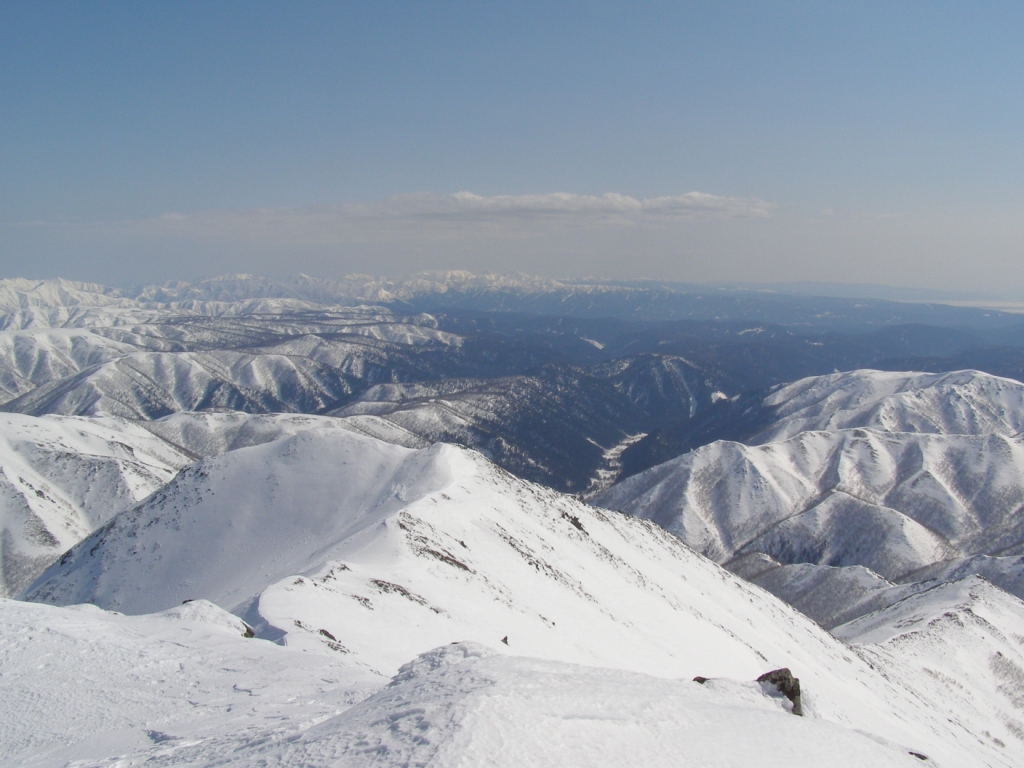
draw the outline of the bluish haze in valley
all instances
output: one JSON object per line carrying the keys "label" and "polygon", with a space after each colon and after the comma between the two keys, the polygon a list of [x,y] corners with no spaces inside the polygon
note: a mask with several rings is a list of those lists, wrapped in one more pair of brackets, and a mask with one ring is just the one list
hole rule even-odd
{"label": "bluish haze in valley", "polygon": [[0,260],[4,276],[64,277],[117,284],[249,272],[271,275],[399,274],[436,269],[699,281],[874,283],[1019,296],[1024,292],[1024,56],[1024,7],[1016,3],[397,3],[105,2],[101,3],[7,2],[0,9]]}

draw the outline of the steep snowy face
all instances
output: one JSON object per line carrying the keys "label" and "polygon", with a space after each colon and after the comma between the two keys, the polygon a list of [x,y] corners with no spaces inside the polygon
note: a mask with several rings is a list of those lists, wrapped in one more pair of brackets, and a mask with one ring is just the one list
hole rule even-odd
{"label": "steep snowy face", "polygon": [[1024,383],[975,371],[959,371],[937,374],[890,372],[860,370],[803,379],[780,388],[766,398],[764,405],[774,411],[774,422],[747,442],[755,444],[783,440],[805,431],[862,427],[891,432],[1019,436],[1024,430]]}
{"label": "steep snowy face", "polygon": [[705,554],[722,563],[751,552],[762,552],[781,562],[866,567],[892,580],[935,562],[975,554],[1019,555],[1024,537],[1024,443],[1002,436],[888,434],[862,429],[831,432],[803,432],[788,440],[756,446],[716,442],[620,483],[595,499],[599,505],[656,521]]}
{"label": "steep snowy face", "polygon": [[239,448],[265,443],[312,429],[353,429],[345,420],[294,414],[251,414],[236,412],[179,413],[153,422],[132,421],[114,417],[92,418],[49,416],[39,417],[0,413],[0,596],[11,595],[25,587],[64,552],[117,513],[132,506],[170,481],[176,472],[203,457],[215,456]]}
{"label": "steep snowy face", "polygon": [[169,481],[180,468],[192,462],[193,457],[135,424],[115,419],[101,421],[62,417],[36,418],[14,414],[0,414],[0,596],[11,595],[29,584],[63,552],[117,513],[130,507]]}
{"label": "steep snowy face", "polygon": [[109,522],[56,563],[30,592],[30,598],[65,604],[89,602],[131,613],[157,611],[196,597],[207,598],[234,609],[276,580],[321,565],[326,554],[402,505],[406,494],[422,495],[448,480],[443,463],[435,461],[445,447],[418,452],[330,429],[304,432],[297,436],[207,459],[191,465],[142,504]]}
{"label": "steep snowy face", "polygon": [[[1021,641],[1024,636],[1024,603],[975,575],[956,582],[942,583],[907,597],[886,608],[835,628],[833,634],[853,644],[859,654],[885,674],[904,680],[917,698],[930,702],[936,713],[954,723],[975,722],[973,740],[982,748],[990,745],[1007,756],[1024,741],[1024,653]],[[965,684],[972,694],[964,697]]]}

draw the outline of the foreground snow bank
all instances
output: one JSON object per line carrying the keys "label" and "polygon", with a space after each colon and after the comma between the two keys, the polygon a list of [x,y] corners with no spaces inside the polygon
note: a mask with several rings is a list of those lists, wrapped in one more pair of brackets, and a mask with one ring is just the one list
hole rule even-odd
{"label": "foreground snow bank", "polygon": [[385,766],[596,766],[623,765],[665,766],[700,765],[709,768],[741,765],[776,766],[911,766],[919,762],[905,750],[826,721],[792,716],[756,684],[722,680],[700,685],[692,681],[664,680],[618,670],[591,668],[541,660],[495,655],[477,644],[454,644],[428,652],[403,667],[388,687],[346,712],[310,729],[294,740],[256,745],[242,750],[229,764],[271,766],[306,765]]}
{"label": "foreground snow bank", "polygon": [[129,617],[85,605],[59,608],[0,600],[0,764],[14,766],[180,766],[184,765],[315,766],[602,766],[627,762],[648,765],[908,766],[917,763],[904,748],[821,719],[795,717],[755,683],[713,679],[703,686],[690,681],[657,679],[636,673],[499,655],[475,643],[457,643],[427,652],[401,668],[389,685],[372,684],[354,665],[244,637],[245,624],[206,601],[197,601],[162,613]]}
{"label": "foreground snow bank", "polygon": [[326,658],[292,651],[270,643],[242,637],[247,627],[237,618],[206,601],[197,601],[160,613],[131,618],[87,605],[60,608],[0,599],[0,765],[62,766],[75,759],[94,765],[109,757],[147,752],[156,745],[168,754],[187,741],[198,743],[221,732],[233,732],[243,739],[257,730],[263,735],[292,734],[342,710],[366,695],[367,683],[356,671]]}

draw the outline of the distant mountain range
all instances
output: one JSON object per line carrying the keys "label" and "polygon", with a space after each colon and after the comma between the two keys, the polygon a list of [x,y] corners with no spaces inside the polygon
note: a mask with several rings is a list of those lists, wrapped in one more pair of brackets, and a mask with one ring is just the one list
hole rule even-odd
{"label": "distant mountain range", "polygon": [[[125,290],[65,281],[0,280],[0,761],[7,765],[65,764],[451,766],[497,762],[546,765],[681,764],[1018,766],[1024,762],[1024,382],[1004,375],[1024,363],[1024,324],[1017,316],[985,310],[691,286],[440,273],[399,280],[230,277]],[[952,360],[981,360],[974,369],[944,368]]]}
{"label": "distant mountain range", "polygon": [[906,595],[919,582],[953,574],[979,573],[1024,598],[1024,559],[1024,384],[971,371],[936,375],[859,371],[798,381],[773,392],[761,404],[776,419],[748,439],[749,444],[718,440],[630,478],[593,499],[597,504],[648,518],[671,530],[691,546],[778,594],[829,627]]}

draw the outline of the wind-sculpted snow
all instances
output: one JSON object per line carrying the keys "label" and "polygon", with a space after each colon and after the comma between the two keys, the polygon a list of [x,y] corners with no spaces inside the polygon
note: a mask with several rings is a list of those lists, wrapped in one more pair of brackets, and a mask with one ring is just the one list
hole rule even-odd
{"label": "wind-sculpted snow", "polygon": [[[340,655],[311,654],[244,637],[245,625],[209,603],[198,601],[158,614],[131,617],[108,613],[91,606],[59,608],[0,600],[0,670],[5,692],[0,699],[0,761],[9,766],[186,766],[431,766],[449,768],[466,765],[595,767],[616,763],[637,763],[654,767],[698,764],[715,768],[750,764],[792,767],[832,766],[909,766],[918,763],[906,745],[811,716],[793,717],[780,700],[749,680],[710,679],[704,684],[507,655],[474,643],[458,643],[430,650],[404,664],[390,684],[382,687]],[[971,755],[954,743],[942,757],[933,751],[931,763],[942,766],[1008,765],[985,751]]]}
{"label": "wind-sculpted snow", "polygon": [[0,414],[0,596],[10,595],[26,586],[61,554],[121,510],[125,510],[168,482],[177,470],[191,462],[194,457],[132,423],[114,419],[103,421],[61,417],[36,418],[13,414]]}
{"label": "wind-sculpted snow", "polygon": [[862,427],[891,432],[1020,436],[1024,430],[1024,383],[975,371],[960,371],[938,374],[889,372],[861,370],[803,379],[780,388],[766,398],[763,404],[773,411],[773,423],[748,441],[755,444],[783,440],[804,431]]}
{"label": "wind-sculpted snow", "polygon": [[[206,598],[242,614],[261,636],[337,660],[383,681],[411,658],[435,647],[468,640],[534,658],[583,664],[687,680],[697,675],[750,681],[769,669],[786,666],[800,674],[807,715],[876,734],[902,749],[942,756],[938,765],[1009,764],[1023,752],[1013,747],[1006,762],[991,745],[979,760],[970,741],[974,719],[951,728],[895,679],[879,677],[861,658],[796,611],[702,557],[650,522],[602,511],[505,474],[474,453],[444,445],[416,452],[337,430],[310,430],[295,436],[198,462],[140,505],[121,514],[69,552],[25,593],[32,600],[66,604],[87,601],[135,614],[168,607],[190,598]],[[356,730],[373,723],[355,711],[351,718],[323,728],[317,740],[244,748],[231,736],[231,759],[289,761],[359,745]],[[619,673],[595,673],[580,684],[586,691],[622,684],[637,692],[644,686]],[[394,731],[369,730],[365,738],[397,738],[389,745],[410,759],[418,753]],[[646,720],[636,726],[645,749],[654,749],[652,725]],[[496,722],[487,704],[475,722]],[[441,698],[450,700],[442,680],[433,680]],[[698,691],[693,707],[710,704]],[[441,743],[450,738],[444,729],[434,734]],[[622,706],[643,707],[628,696]],[[396,710],[396,730],[406,727]]]}
{"label": "wind-sculpted snow", "polygon": [[388,687],[342,714],[319,724],[295,739],[258,744],[240,750],[229,764],[272,766],[305,765],[391,766],[584,766],[632,765],[657,766],[701,765],[710,768],[741,765],[778,766],[908,766],[912,758],[898,745],[879,741],[826,721],[792,717],[754,683],[718,680],[699,685],[690,681],[657,679],[630,673],[498,655],[481,646],[463,643],[433,650],[406,664]]}
{"label": "wind-sculpted snow", "polygon": [[107,765],[133,755],[176,766],[193,762],[174,757],[185,746],[203,752],[203,744],[233,736],[235,748],[250,742],[292,736],[363,699],[375,680],[337,659],[314,656],[243,637],[246,627],[239,619],[202,600],[159,613],[135,618],[109,613],[89,605],[60,608],[0,599],[0,763],[7,766]]}

